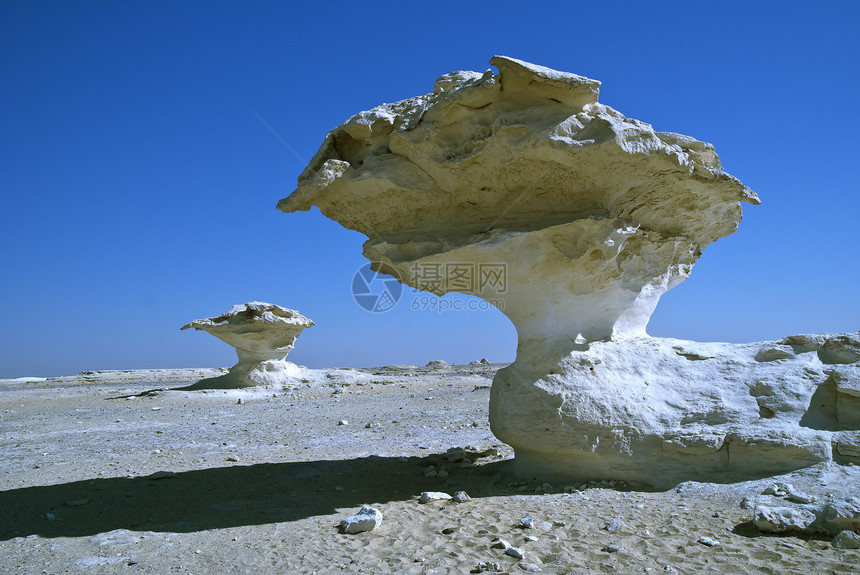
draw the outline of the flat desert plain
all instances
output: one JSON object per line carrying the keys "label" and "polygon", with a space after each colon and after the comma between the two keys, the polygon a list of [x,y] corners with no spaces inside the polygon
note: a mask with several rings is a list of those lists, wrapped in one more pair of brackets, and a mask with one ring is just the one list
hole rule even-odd
{"label": "flat desert plain", "polygon": [[[220,370],[167,370],[92,372],[41,381],[0,380],[0,572],[12,574],[96,573],[162,574],[295,573],[431,574],[484,572],[601,573],[726,573],[815,574],[860,572],[860,551],[833,548],[829,537],[761,534],[751,523],[751,504],[794,505],[763,491],[775,482],[788,482],[822,501],[860,495],[860,474],[855,466],[821,465],[783,476],[733,484],[683,483],[665,492],[611,481],[552,485],[511,473],[512,450],[494,438],[487,422],[489,387],[498,365],[395,366],[357,370],[312,370],[291,389],[189,391],[178,389]],[[338,533],[339,521],[365,505],[370,504],[385,515],[377,530],[351,535]],[[424,491],[466,492],[472,499],[461,503],[444,500],[421,504],[417,498]],[[493,546],[501,538],[524,554],[520,560]]]}

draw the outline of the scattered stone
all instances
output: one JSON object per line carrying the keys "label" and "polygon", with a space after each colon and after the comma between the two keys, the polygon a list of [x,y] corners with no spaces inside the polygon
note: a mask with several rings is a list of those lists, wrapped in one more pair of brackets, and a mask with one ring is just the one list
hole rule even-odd
{"label": "scattered stone", "polygon": [[373,427],[373,426],[372,422],[369,422],[365,424],[365,428],[369,429]]}
{"label": "scattered stone", "polygon": [[719,541],[709,537],[703,536],[698,539],[698,543],[702,544],[709,547],[714,547],[720,545]]}
{"label": "scattered stone", "polygon": [[786,499],[792,502],[804,504],[812,503],[814,501],[814,497],[808,494],[801,492],[795,491],[791,491],[787,493]]}
{"label": "scattered stone", "polygon": [[619,552],[623,550],[622,546],[618,544],[610,544],[602,548],[602,551],[609,553],[614,553]]}
{"label": "scattered stone", "polygon": [[561,520],[557,520],[553,521],[553,526],[556,527],[562,527],[566,526],[566,522]]}
{"label": "scattered stone", "polygon": [[476,568],[471,571],[471,573],[494,572],[502,572],[505,570],[501,564],[493,562],[479,562]]}
{"label": "scattered stone", "polygon": [[339,426],[344,426],[349,424],[349,421],[347,420],[339,420],[337,424]]}
{"label": "scattered stone", "polygon": [[434,501],[441,500],[451,500],[452,496],[446,493],[442,492],[421,492],[419,499],[419,503],[424,504]]}
{"label": "scattered stone", "polygon": [[238,462],[238,458],[234,457],[229,457],[225,459],[227,460],[225,461],[232,462]]}
{"label": "scattered stone", "polygon": [[521,562],[518,564],[520,569],[527,572],[540,572],[541,568],[537,564],[526,562]]}
{"label": "scattered stone", "polygon": [[365,504],[358,513],[341,520],[339,527],[342,533],[348,534],[352,534],[364,532],[372,530],[379,526],[383,519],[383,514],[378,510]]}
{"label": "scattered stone", "polygon": [[447,535],[449,535],[459,531],[459,527],[450,527],[442,529],[441,533]]}
{"label": "scattered stone", "polygon": [[512,546],[505,549],[505,554],[512,557],[516,559],[522,559],[525,557],[525,553],[522,549]]}
{"label": "scattered stone", "polygon": [[503,539],[499,538],[491,545],[492,548],[501,549],[506,549],[512,546],[511,545],[508,541],[507,541]]}
{"label": "scattered stone", "polygon": [[534,542],[539,540],[538,537],[531,535],[527,535],[523,537],[524,541],[529,542]]}
{"label": "scattered stone", "polygon": [[158,480],[176,477],[177,475],[176,473],[167,471],[158,471],[146,477],[151,480]]}
{"label": "scattered stone", "polygon": [[463,503],[471,500],[471,497],[464,491],[457,491],[451,499],[456,503]]}
{"label": "scattered stone", "polygon": [[237,403],[237,404],[241,404],[240,405],[244,403],[242,398],[238,398]]}
{"label": "scattered stone", "polygon": [[832,547],[840,549],[860,549],[860,535],[848,530],[843,530],[836,535],[832,541]]}
{"label": "scattered stone", "polygon": [[523,528],[524,529],[532,529],[534,526],[534,520],[530,517],[525,517],[527,518],[522,518],[519,523],[519,527]]}
{"label": "scattered stone", "polygon": [[622,525],[620,519],[613,519],[605,524],[604,529],[609,532],[615,532],[620,529]]}

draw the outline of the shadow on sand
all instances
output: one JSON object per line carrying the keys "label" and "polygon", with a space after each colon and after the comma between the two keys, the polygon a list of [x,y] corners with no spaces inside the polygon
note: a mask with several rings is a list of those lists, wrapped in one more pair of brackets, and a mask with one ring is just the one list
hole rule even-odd
{"label": "shadow on sand", "polygon": [[425,467],[439,462],[439,454],[426,457],[369,457],[344,460],[271,463],[203,469],[141,477],[91,479],[62,484],[28,487],[0,492],[0,540],[26,536],[61,537],[87,536],[122,528],[141,531],[184,532],[291,521],[338,512],[353,513],[362,505],[407,500],[423,491],[439,490],[451,493],[464,489],[472,498],[511,494],[509,461],[459,468],[446,479],[423,477]]}

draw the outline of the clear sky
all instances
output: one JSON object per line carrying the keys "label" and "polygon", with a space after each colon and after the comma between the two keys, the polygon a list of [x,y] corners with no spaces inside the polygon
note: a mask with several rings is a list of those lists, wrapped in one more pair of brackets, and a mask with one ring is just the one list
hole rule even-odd
{"label": "clear sky", "polygon": [[502,54],[603,81],[600,101],[661,130],[684,133],[714,144],[726,170],[760,194],[762,206],[747,206],[739,232],[708,247],[689,280],[662,298],[648,330],[654,335],[734,342],[776,339],[792,333],[860,330],[857,218],[860,213],[860,44],[856,28],[860,13],[857,2],[576,2],[214,2],[6,0],[0,4],[0,297],[0,377],[69,375],[84,370],[233,365],[233,349],[205,333],[178,330],[187,321],[220,314],[234,304],[258,299],[297,309],[318,324],[303,333],[289,359],[312,367],[423,364],[432,359],[511,361],[515,353],[515,330],[499,311],[414,311],[409,288],[393,310],[374,314],[357,307],[350,292],[353,275],[365,262],[360,252],[364,237],[314,212],[285,214],[275,210],[329,130],[359,110],[431,91],[436,76],[455,70],[487,70],[490,56]]}

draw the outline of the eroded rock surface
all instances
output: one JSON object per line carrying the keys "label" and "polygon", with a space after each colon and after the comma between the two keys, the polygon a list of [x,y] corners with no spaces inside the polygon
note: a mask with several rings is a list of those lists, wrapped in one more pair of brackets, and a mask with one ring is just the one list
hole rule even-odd
{"label": "eroded rock surface", "polygon": [[661,295],[687,278],[706,245],[735,231],[741,218],[741,202],[759,204],[756,194],[723,170],[712,145],[676,133],[660,132],[597,101],[600,82],[497,55],[490,62],[499,72],[454,72],[438,78],[432,93],[361,112],[331,131],[299,179],[297,189],[277,206],[286,213],[318,206],[324,215],[368,236],[363,250],[376,270],[390,273],[406,284],[440,295],[451,292],[477,295],[499,308],[516,326],[519,338],[516,362],[496,375],[492,391],[490,418],[494,434],[514,447],[523,473],[573,478],[630,479],[660,484],[695,478],[731,478],[782,471],[829,459],[835,449],[844,457],[856,457],[856,383],[857,344],[854,336],[802,336],[774,344],[734,347],[649,338],[644,330]]}
{"label": "eroded rock surface", "polygon": [[234,347],[240,361],[223,376],[203,380],[196,385],[202,388],[212,387],[229,388],[282,385],[299,376],[301,371],[295,364],[285,361],[285,357],[293,348],[296,340],[303,330],[314,325],[312,321],[295,310],[264,302],[251,302],[234,306],[221,316],[196,320],[183,326],[182,330],[192,328],[205,331]]}

